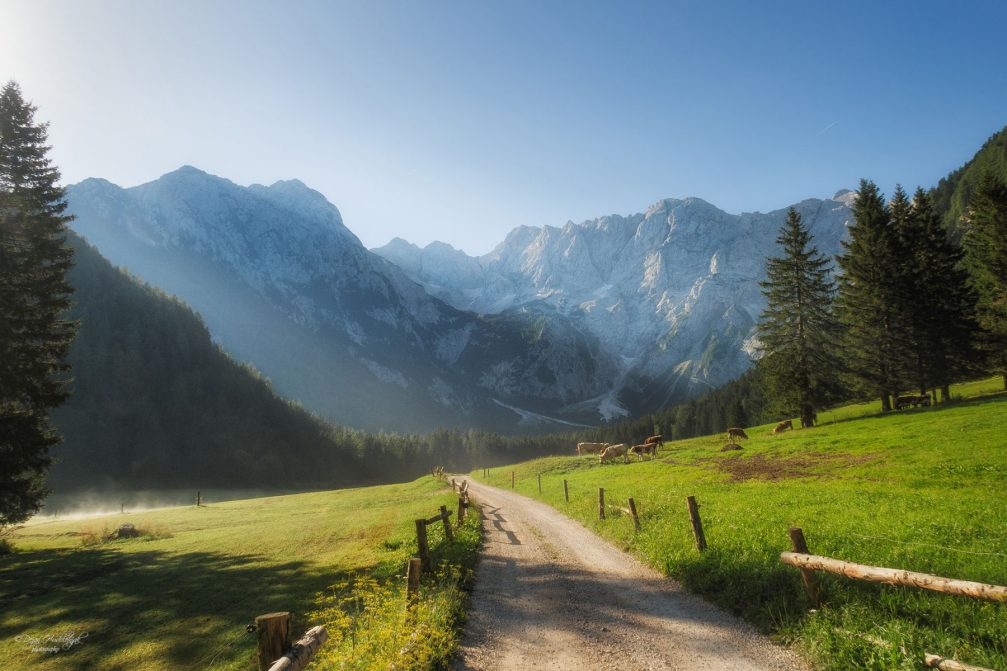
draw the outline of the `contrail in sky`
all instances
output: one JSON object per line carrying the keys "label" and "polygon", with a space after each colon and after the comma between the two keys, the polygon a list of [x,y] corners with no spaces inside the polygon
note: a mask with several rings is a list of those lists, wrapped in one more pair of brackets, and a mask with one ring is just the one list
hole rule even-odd
{"label": "contrail in sky", "polygon": [[838,123],[835,121],[828,125],[818,132],[816,136],[820,136],[822,135],[834,127]]}

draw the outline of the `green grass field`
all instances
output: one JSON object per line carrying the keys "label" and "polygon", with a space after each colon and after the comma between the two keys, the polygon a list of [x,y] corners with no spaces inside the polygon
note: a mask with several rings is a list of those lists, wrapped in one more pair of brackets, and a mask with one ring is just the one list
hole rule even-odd
{"label": "green grass field", "polygon": [[[821,426],[771,437],[771,425],[749,428],[743,451],[721,452],[726,437],[712,436],[669,443],[656,461],[599,465],[597,457],[555,457],[490,470],[489,484],[508,488],[515,470],[519,492],[544,500],[708,598],[740,614],[774,636],[797,645],[821,669],[921,669],[924,651],[993,669],[1007,669],[1007,606],[911,589],[877,585],[819,573],[826,601],[821,609],[810,610],[796,569],[779,563],[779,552],[789,549],[788,527],[803,527],[811,552],[852,561],[1003,585],[1007,583],[1007,394],[990,394],[1001,387],[998,379],[957,386],[951,393],[963,399],[948,406],[904,411],[886,416],[853,417],[870,412],[871,405],[836,410],[837,422],[821,412]],[[604,522],[597,519],[597,488],[604,487],[608,504],[624,507],[632,495],[641,514],[642,531],[635,535],[628,516],[611,507]],[[696,495],[710,549],[697,553],[685,504],[687,495]],[[570,482],[571,502],[563,502],[563,478]],[[542,474],[543,494],[538,495],[536,475]]]}
{"label": "green grass field", "polygon": [[[282,610],[293,612],[295,637],[318,621],[335,618],[331,598],[319,600],[318,593],[333,595],[328,586],[349,581],[374,586],[386,582],[397,585],[408,557],[415,552],[415,518],[433,516],[441,505],[451,506],[456,499],[444,485],[428,477],[409,484],[272,497],[75,521],[51,521],[27,525],[13,536],[17,552],[0,558],[0,666],[7,669],[70,670],[254,669],[255,637],[244,630],[256,615]],[[126,522],[154,532],[152,537],[82,545],[82,541]],[[85,633],[81,642],[57,653],[30,652],[30,639]],[[474,515],[454,553],[470,563],[479,539]],[[335,636],[330,646],[333,659],[340,654],[363,660],[351,649],[360,642]],[[440,618],[446,650],[450,652],[452,618]],[[438,544],[442,532],[432,525],[431,544]],[[429,593],[449,586],[442,580]]]}

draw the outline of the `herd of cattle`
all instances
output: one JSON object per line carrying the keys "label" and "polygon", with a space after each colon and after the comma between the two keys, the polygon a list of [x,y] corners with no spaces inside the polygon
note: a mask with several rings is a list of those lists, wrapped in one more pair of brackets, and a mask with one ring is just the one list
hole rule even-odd
{"label": "herd of cattle", "polygon": [[593,443],[582,442],[577,444],[576,451],[578,455],[599,454],[600,464],[621,457],[628,464],[630,453],[636,454],[642,459],[647,455],[654,459],[660,447],[663,447],[663,435],[655,435],[649,437],[641,444],[630,447],[625,444]]}
{"label": "herd of cattle", "polygon": [[[581,442],[577,444],[576,451],[578,455],[598,454],[601,463],[622,457],[625,463],[629,463],[629,457],[630,453],[638,455],[642,461],[645,456],[655,457],[658,451],[664,444],[663,435],[655,435],[647,438],[640,444],[631,447],[624,443],[617,444]],[[897,396],[895,400],[895,409],[920,406],[927,407],[931,405],[932,400],[930,394]],[[727,430],[729,444],[736,444],[736,439],[748,439],[747,435],[743,428],[733,427]],[[793,420],[780,421],[774,428],[771,434],[776,435],[788,430],[793,430]]]}
{"label": "herd of cattle", "polygon": [[[646,455],[652,458],[656,457],[658,451],[664,444],[663,435],[656,435],[646,438],[641,444],[630,446],[624,443],[615,444],[582,442],[576,445],[576,454],[581,455],[599,454],[600,464],[621,457],[625,463],[629,463],[630,454],[636,454],[642,461]],[[733,444],[739,439],[747,439],[748,436],[743,428],[733,427],[728,429],[728,441]],[[786,420],[778,424],[773,431],[774,435],[793,428],[792,420]]]}

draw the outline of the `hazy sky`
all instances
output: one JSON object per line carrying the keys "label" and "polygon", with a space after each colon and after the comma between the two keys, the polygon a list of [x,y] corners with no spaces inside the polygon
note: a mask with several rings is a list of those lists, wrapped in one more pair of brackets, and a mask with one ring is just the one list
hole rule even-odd
{"label": "hazy sky", "polygon": [[50,125],[53,154],[68,184],[95,175],[131,187],[188,163],[243,185],[296,177],[323,193],[342,210],[346,224],[370,247],[400,236],[422,245],[439,238],[471,253],[486,253],[515,225],[559,225],[611,213],[637,213],[661,198],[699,196],[730,212],[777,209],[807,197],[826,197],[869,176],[889,194],[895,183],[928,186],[969,158],[988,136],[1007,124],[1007,2],[689,2],[477,1],[241,2],[0,0],[0,80],[16,79]]}

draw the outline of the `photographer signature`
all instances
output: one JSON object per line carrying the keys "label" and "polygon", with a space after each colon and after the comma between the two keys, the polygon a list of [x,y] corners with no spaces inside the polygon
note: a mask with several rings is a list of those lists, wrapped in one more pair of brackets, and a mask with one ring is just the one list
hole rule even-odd
{"label": "photographer signature", "polygon": [[53,654],[68,650],[75,646],[80,644],[88,637],[88,633],[79,633],[69,631],[57,634],[46,634],[39,636],[28,634],[17,635],[14,640],[28,648],[32,652],[40,652]]}

